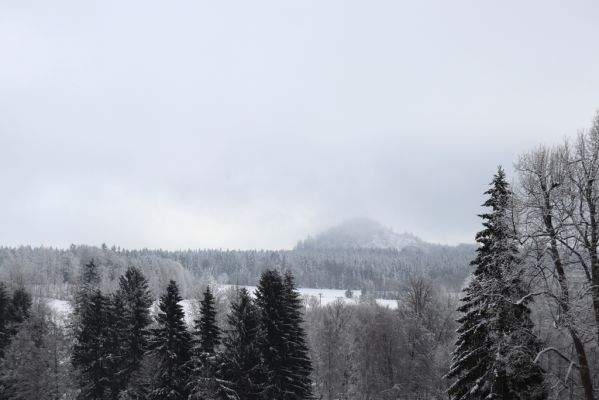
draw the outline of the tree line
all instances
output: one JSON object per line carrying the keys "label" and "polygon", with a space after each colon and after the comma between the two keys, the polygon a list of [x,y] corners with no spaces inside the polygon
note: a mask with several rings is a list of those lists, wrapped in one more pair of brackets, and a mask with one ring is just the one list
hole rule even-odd
{"label": "tree line", "polygon": [[66,249],[24,246],[16,248],[0,247],[0,280],[15,286],[23,285],[34,296],[66,299],[71,300],[78,290],[81,268],[93,258],[98,268],[101,290],[111,292],[118,288],[119,278],[129,266],[137,266],[143,270],[154,296],[158,296],[171,278],[177,280],[184,298],[195,294],[194,289],[201,283],[250,285],[255,287],[263,269],[274,268],[292,273],[300,287],[365,290],[377,293],[377,298],[394,298],[400,285],[405,284],[412,275],[419,275],[428,277],[453,292],[458,292],[469,272],[469,262],[474,255],[475,245],[454,246],[429,245],[425,248],[385,249],[343,248],[320,249],[298,248],[291,250],[244,250],[194,249],[177,251],[157,250],[128,250],[113,246],[99,246],[73,245]]}
{"label": "tree line", "polygon": [[[243,288],[236,291],[227,318],[227,327],[221,330],[216,322],[215,298],[210,287],[205,290],[201,301],[199,318],[194,320],[193,329],[188,329],[177,283],[171,279],[158,303],[158,314],[153,318],[149,310],[153,302],[146,279],[139,269],[131,267],[120,277],[118,291],[105,295],[98,287],[99,278],[96,265],[92,261],[84,267],[81,287],[77,294],[68,340],[56,354],[51,351],[48,314],[35,319],[29,316],[30,298],[20,290],[14,293],[7,310],[23,309],[20,320],[8,319],[0,321],[14,337],[2,362],[0,377],[0,399],[65,399],[114,400],[133,399],[164,400],[221,399],[225,400],[260,399],[313,399],[312,371],[303,325],[303,308],[291,274],[269,269],[262,274],[254,298]],[[31,330],[34,324],[46,326]],[[23,337],[16,341],[17,331]]]}

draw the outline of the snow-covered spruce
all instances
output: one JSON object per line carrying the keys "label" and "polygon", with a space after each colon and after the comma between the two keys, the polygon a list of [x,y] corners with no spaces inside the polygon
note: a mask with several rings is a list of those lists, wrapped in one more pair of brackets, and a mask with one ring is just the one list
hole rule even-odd
{"label": "snow-covered spruce", "polygon": [[260,345],[265,367],[267,371],[266,392],[267,398],[286,400],[308,399],[312,398],[311,379],[310,381],[311,365],[305,340],[305,334],[301,324],[301,303],[293,282],[292,275],[286,274],[284,278],[277,270],[267,270],[262,275],[256,293],[256,301],[261,313],[261,322],[263,333]]}
{"label": "snow-covered spruce", "polygon": [[510,192],[503,169],[499,168],[487,193],[489,197],[483,205],[491,210],[481,215],[484,229],[477,234],[476,239],[480,246],[472,263],[475,268],[471,282],[464,290],[460,311],[464,314],[459,320],[458,337],[450,371],[447,376],[453,381],[447,392],[453,400],[497,399],[502,400],[541,400],[547,398],[547,391],[544,385],[542,369],[533,361],[541,346],[539,339],[534,335],[528,303],[531,299],[521,279],[521,269],[515,232],[510,228],[509,217]]}
{"label": "snow-covered spruce", "polygon": [[188,394],[189,368],[188,362],[190,358],[191,348],[191,337],[185,326],[183,309],[178,303],[182,300],[179,294],[179,290],[175,281],[170,281],[165,294],[161,297],[159,306],[160,310],[156,321],[158,326],[152,330],[152,334],[150,342],[150,348],[156,363],[156,369],[148,399],[153,400],[175,400],[186,399]]}

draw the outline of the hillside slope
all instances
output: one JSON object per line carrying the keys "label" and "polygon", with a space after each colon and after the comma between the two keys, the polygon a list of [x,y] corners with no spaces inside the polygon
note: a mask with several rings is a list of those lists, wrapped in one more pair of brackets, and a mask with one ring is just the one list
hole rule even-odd
{"label": "hillside slope", "polygon": [[320,233],[314,237],[310,237],[298,243],[296,248],[313,249],[327,249],[350,248],[375,249],[392,249],[401,250],[408,247],[425,248],[429,245],[411,233],[398,233],[378,222],[368,219],[360,218],[345,221]]}

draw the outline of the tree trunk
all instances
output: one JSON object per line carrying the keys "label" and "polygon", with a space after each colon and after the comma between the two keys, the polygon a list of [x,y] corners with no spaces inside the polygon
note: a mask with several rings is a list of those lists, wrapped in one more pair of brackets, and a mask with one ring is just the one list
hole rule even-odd
{"label": "tree trunk", "polygon": [[[558,276],[558,280],[561,290],[560,303],[560,307],[566,315],[570,312],[570,306],[569,291],[567,283],[567,278],[564,270],[557,243],[557,233],[553,224],[552,213],[552,208],[550,200],[550,194],[545,185],[541,183],[541,187],[544,197],[544,206],[545,206],[543,219],[546,231],[550,240],[550,251],[553,263]],[[584,391],[586,400],[594,400],[592,379],[589,368],[585,349],[573,326],[568,325],[567,328],[572,338],[577,355],[580,369],[580,378]],[[567,316],[566,320],[570,319]]]}
{"label": "tree trunk", "polygon": [[574,330],[569,330],[578,356],[579,368],[581,380],[584,390],[585,400],[594,400],[592,381],[584,346]]}

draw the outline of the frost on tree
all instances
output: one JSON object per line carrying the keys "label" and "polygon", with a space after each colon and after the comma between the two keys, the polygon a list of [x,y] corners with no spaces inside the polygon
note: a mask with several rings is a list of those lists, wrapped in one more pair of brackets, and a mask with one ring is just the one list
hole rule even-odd
{"label": "frost on tree", "polygon": [[503,171],[500,167],[487,192],[488,198],[484,205],[489,211],[480,215],[484,228],[475,237],[480,246],[472,263],[474,270],[471,282],[464,290],[460,312],[464,314],[459,320],[458,337],[448,377],[454,381],[447,391],[451,398],[456,400],[479,399],[504,399],[539,400],[548,398],[541,369],[533,360],[540,349],[540,342],[533,332],[528,305],[531,300],[521,278],[522,273],[516,236],[509,222],[511,194]]}
{"label": "frost on tree", "polygon": [[179,294],[179,290],[175,281],[170,281],[165,294],[161,297],[159,305],[160,310],[157,317],[157,327],[153,329],[150,344],[150,348],[157,363],[153,384],[148,398],[152,400],[173,400],[186,399],[188,394],[187,385],[189,377],[188,362],[190,358],[191,337],[185,324],[183,307],[178,303],[182,300]]}
{"label": "frost on tree", "polygon": [[287,274],[283,277],[275,270],[267,270],[262,275],[256,293],[256,299],[260,312],[261,323],[263,334],[260,345],[265,366],[267,371],[266,388],[267,397],[285,400],[290,399],[296,400],[313,398],[310,375],[312,369],[306,344],[305,333],[301,325],[302,319],[300,299],[291,275]]}

